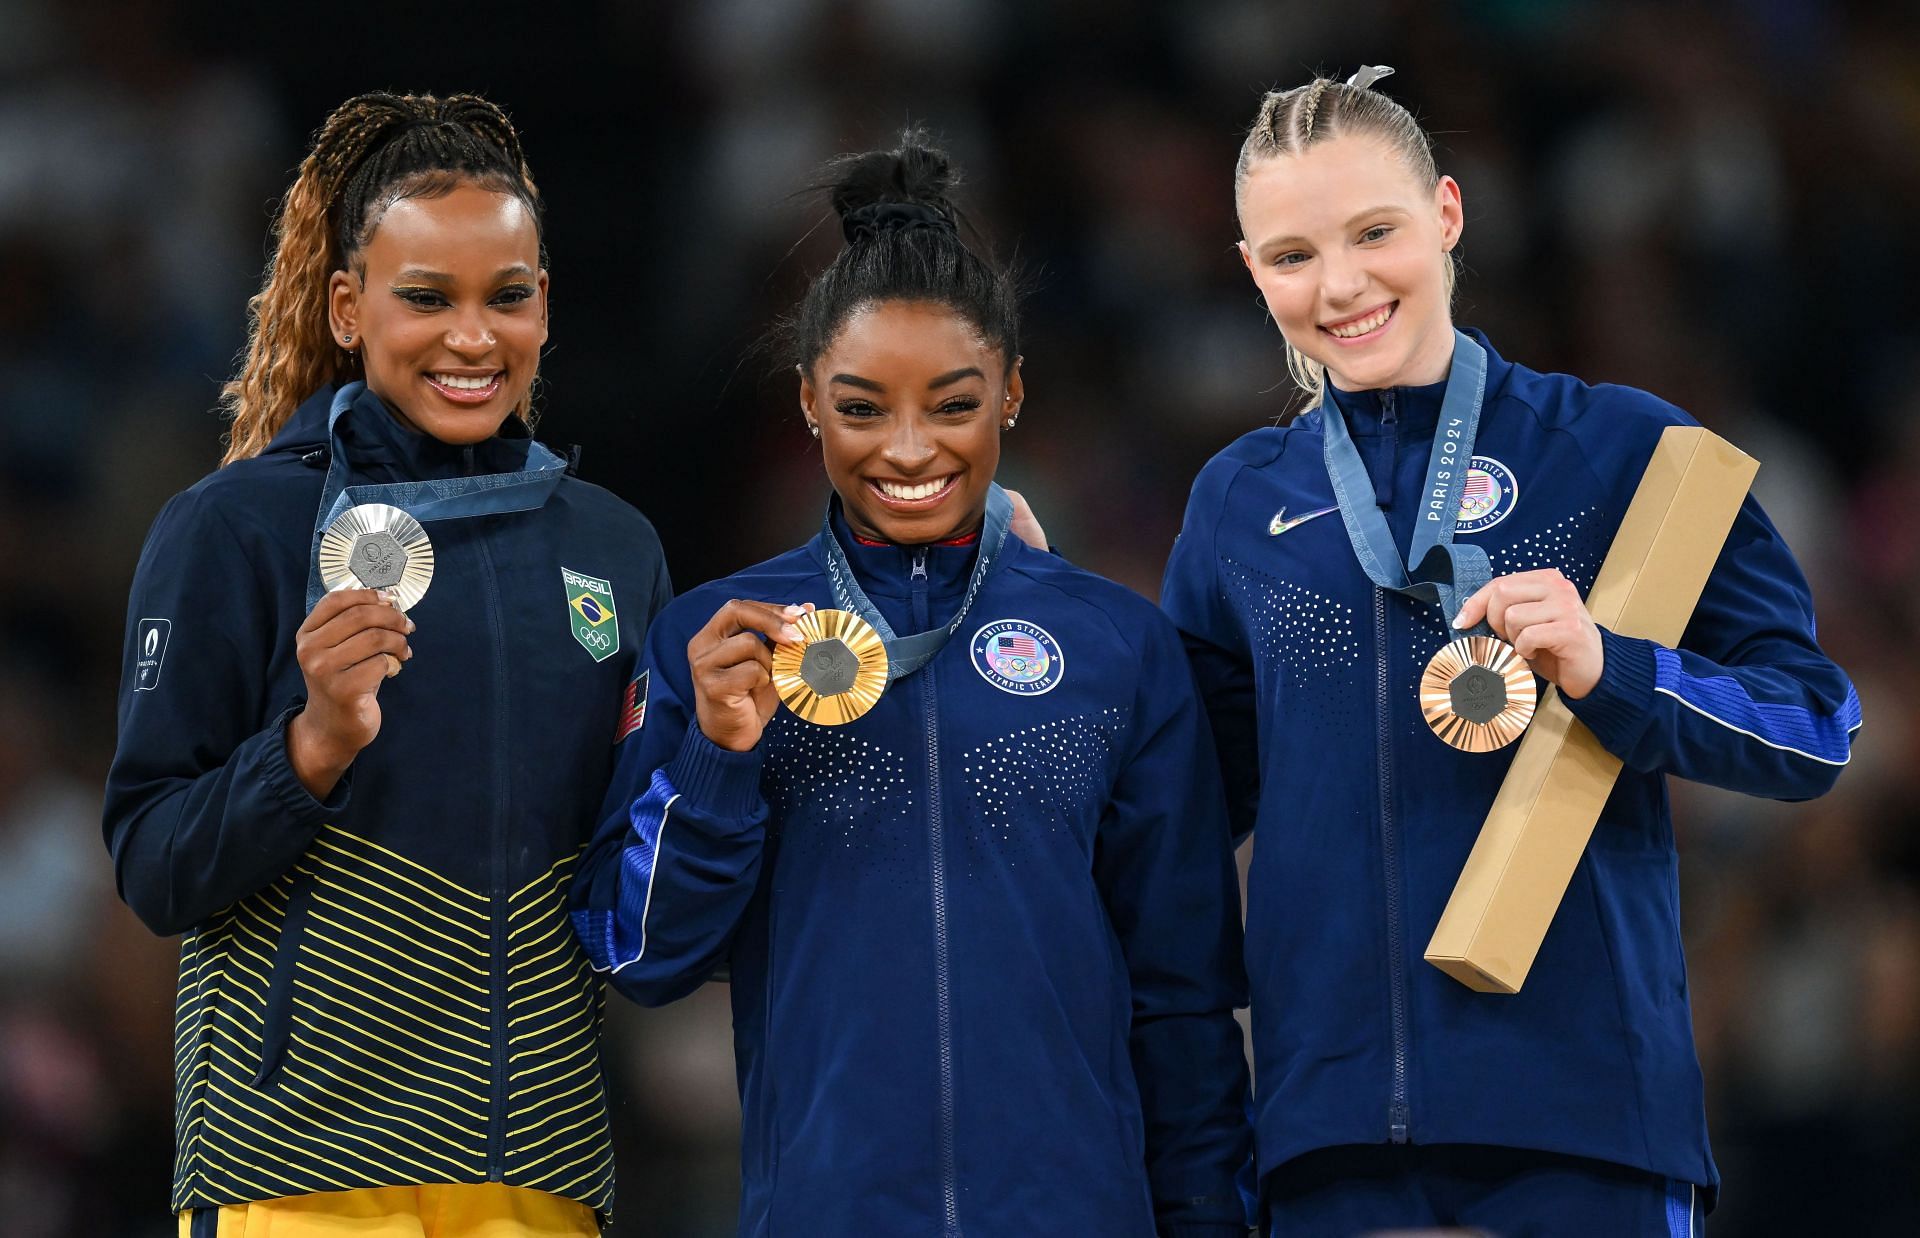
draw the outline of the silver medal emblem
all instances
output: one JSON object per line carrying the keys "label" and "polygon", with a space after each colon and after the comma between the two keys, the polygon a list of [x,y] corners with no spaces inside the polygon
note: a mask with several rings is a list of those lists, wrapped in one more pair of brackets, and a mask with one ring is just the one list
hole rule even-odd
{"label": "silver medal emblem", "polygon": [[392,590],[402,611],[410,609],[425,595],[434,575],[433,547],[420,523],[402,509],[384,504],[363,504],[346,509],[322,534],[318,556],[321,579],[328,591],[346,588],[368,588]]}

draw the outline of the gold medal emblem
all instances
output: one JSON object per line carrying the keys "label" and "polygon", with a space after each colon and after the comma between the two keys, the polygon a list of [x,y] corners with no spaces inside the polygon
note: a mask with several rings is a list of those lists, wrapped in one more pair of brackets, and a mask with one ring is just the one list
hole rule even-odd
{"label": "gold medal emblem", "polygon": [[883,694],[888,682],[888,660],[883,641],[873,627],[853,613],[837,610],[815,610],[793,621],[803,638],[799,646],[777,645],[772,656],[772,682],[783,703],[802,719],[822,725],[837,725],[853,721],[868,712]]}
{"label": "gold medal emblem", "polygon": [[344,510],[322,534],[317,558],[322,581],[328,592],[345,588],[369,588],[391,590],[403,612],[417,604],[428,590],[435,569],[432,545],[420,523],[402,509],[384,504],[361,504]]}
{"label": "gold medal emblem", "polygon": [[1531,721],[1536,707],[1536,690],[1532,670],[1509,644],[1493,636],[1470,636],[1454,640],[1434,654],[1422,677],[1419,698],[1424,719],[1442,741],[1460,750],[1479,753],[1497,750],[1517,740]]}

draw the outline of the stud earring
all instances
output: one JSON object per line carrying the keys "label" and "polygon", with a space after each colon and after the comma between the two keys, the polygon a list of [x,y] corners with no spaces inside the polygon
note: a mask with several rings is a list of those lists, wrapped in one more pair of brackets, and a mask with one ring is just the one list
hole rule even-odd
{"label": "stud earring", "polygon": [[818,440],[821,434],[819,426],[809,421],[808,428],[813,438]]}
{"label": "stud earring", "polygon": [[1007,418],[1003,423],[1003,430],[1010,430],[1014,428],[1017,421],[1017,414]]}
{"label": "stud earring", "polygon": [[343,346],[351,344],[353,337],[351,333],[343,335],[342,340]]}

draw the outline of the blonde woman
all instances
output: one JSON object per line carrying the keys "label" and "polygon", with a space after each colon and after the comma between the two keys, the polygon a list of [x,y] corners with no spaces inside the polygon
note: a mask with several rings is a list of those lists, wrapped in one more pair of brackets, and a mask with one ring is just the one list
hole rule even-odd
{"label": "blonde woman", "polygon": [[[1259,1173],[1273,1234],[1324,1234],[1457,1224],[1511,1236],[1695,1233],[1717,1187],[1689,1018],[1667,774],[1786,800],[1820,795],[1846,762],[1860,704],[1846,676],[1818,648],[1807,583],[1761,509],[1747,501],[1678,649],[1599,629],[1582,602],[1661,431],[1692,419],[1649,393],[1528,370],[1452,320],[1452,252],[1463,234],[1462,187],[1435,168],[1427,135],[1366,69],[1345,83],[1323,78],[1267,97],[1241,151],[1235,181],[1242,254],[1312,404],[1288,425],[1254,431],[1223,451],[1197,479],[1162,598],[1184,634],[1218,740],[1237,832],[1256,832],[1245,946],[1252,993]],[[1549,682],[1625,768],[1521,993],[1476,994],[1424,962],[1421,956],[1514,753],[1505,707],[1537,686]],[[1469,634],[1504,640],[1517,681],[1480,675],[1453,697],[1458,720],[1431,727],[1417,689],[1442,646]]]}

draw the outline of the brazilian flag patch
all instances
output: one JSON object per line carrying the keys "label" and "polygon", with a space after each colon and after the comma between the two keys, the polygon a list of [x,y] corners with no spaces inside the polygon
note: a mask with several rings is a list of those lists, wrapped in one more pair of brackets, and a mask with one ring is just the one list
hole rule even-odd
{"label": "brazilian flag patch", "polygon": [[572,632],[575,638],[598,663],[610,656],[619,648],[618,622],[610,581],[575,572],[562,567]]}

